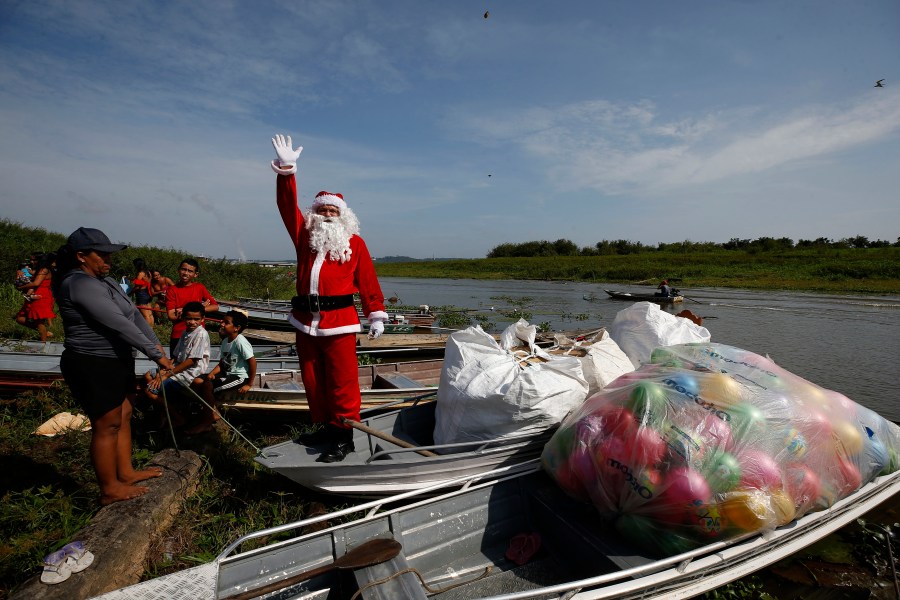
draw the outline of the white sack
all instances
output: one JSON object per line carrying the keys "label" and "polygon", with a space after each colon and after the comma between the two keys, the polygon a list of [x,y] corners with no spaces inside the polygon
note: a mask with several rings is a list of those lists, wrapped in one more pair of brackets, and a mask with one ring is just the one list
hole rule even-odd
{"label": "white sack", "polygon": [[588,397],[592,396],[621,375],[632,372],[636,369],[627,355],[612,338],[604,328],[596,334],[583,340],[573,340],[561,334],[555,336],[556,345],[547,351],[553,356],[575,356],[581,364],[584,377],[589,386]]}
{"label": "white sack", "polygon": [[[445,444],[522,436],[539,433],[560,423],[568,412],[582,403],[587,396],[588,384],[584,379],[580,361],[570,357],[552,357],[533,345],[537,329],[522,320],[506,329],[501,337],[503,345],[499,344],[478,326],[454,333],[448,339],[437,398],[434,440],[435,444]],[[528,355],[541,358],[547,362],[522,360]],[[527,350],[514,351],[514,347],[525,345]]]}
{"label": "white sack", "polygon": [[699,326],[687,319],[675,316],[662,310],[659,305],[649,302],[636,302],[630,307],[618,312],[609,330],[611,336],[630,359],[636,369],[649,361],[654,348],[686,343],[709,342],[711,338],[710,332],[705,327]]}

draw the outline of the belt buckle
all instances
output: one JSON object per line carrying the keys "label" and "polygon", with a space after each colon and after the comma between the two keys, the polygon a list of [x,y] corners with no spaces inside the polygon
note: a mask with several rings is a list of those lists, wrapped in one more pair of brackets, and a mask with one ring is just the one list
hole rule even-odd
{"label": "belt buckle", "polygon": [[319,300],[319,296],[316,294],[309,294],[309,306],[311,312],[321,312]]}

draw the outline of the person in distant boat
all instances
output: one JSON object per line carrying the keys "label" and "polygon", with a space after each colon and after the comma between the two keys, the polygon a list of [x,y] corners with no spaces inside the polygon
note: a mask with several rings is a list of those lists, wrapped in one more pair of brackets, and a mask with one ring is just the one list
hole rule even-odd
{"label": "person in distant boat", "polygon": [[207,314],[218,310],[218,303],[203,284],[195,281],[200,272],[198,261],[192,258],[184,258],[179,267],[179,281],[174,285],[167,288],[166,293],[166,306],[168,318],[173,324],[170,341],[170,356],[175,356],[175,347],[187,327],[181,317],[183,307],[189,302],[201,302]]}
{"label": "person in distant boat", "polygon": [[141,351],[164,369],[171,369],[173,365],[153,331],[115,280],[109,277],[112,253],[125,249],[125,245],[113,244],[101,230],[81,227],[71,234],[58,253],[53,284],[65,335],[65,349],[60,358],[60,370],[74,398],[91,421],[90,457],[99,485],[102,505],[128,500],[145,494],[149,488],[135,484],[162,474],[162,470],[153,468],[137,471],[133,468],[131,427],[132,405],[136,389],[134,348]]}
{"label": "person in distant boat", "polygon": [[361,328],[354,303],[354,293],[359,293],[363,311],[370,323],[369,338],[380,336],[389,317],[385,311],[384,299],[367,246],[359,234],[359,221],[341,194],[320,191],[305,215],[299,210],[295,177],[297,160],[303,148],[293,149],[291,138],[278,134],[272,141],[277,157],[270,165],[277,175],[277,206],[296,250],[297,262],[296,296],[292,299],[292,312],[289,320],[296,329],[296,344],[302,378],[308,399],[312,422],[324,424],[316,431],[299,436],[296,441],[308,446],[323,445],[323,452],[317,460],[326,463],[342,461],[353,450],[352,429],[343,420],[359,421],[361,400],[356,354],[356,334]]}
{"label": "person in distant boat", "polygon": [[672,289],[669,285],[668,280],[663,280],[658,287],[658,291],[653,295],[660,297],[668,297],[672,296]]}

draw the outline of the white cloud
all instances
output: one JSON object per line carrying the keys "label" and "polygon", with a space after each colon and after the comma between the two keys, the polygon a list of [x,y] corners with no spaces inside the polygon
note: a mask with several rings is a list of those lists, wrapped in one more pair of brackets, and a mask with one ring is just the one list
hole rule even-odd
{"label": "white cloud", "polygon": [[544,164],[555,184],[571,189],[587,188],[608,194],[638,193],[661,194],[677,189],[775,169],[790,168],[849,149],[864,146],[896,134],[900,127],[900,93],[888,92],[875,97],[870,93],[842,105],[804,107],[779,110],[768,106],[765,119],[759,116],[764,111],[753,108],[740,108],[666,121],[651,102],[619,103],[597,100],[556,107],[535,107],[495,114],[458,118],[472,138],[486,145],[512,144],[520,148],[523,153]]}

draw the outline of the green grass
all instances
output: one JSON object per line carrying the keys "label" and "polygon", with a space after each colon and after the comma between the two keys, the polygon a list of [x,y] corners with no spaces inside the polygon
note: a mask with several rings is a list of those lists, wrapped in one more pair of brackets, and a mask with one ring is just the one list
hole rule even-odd
{"label": "green grass", "polygon": [[[21,583],[40,572],[42,557],[68,543],[99,509],[99,490],[88,458],[89,432],[73,432],[50,438],[32,434],[39,425],[60,411],[79,412],[65,385],[57,383],[49,389],[0,400],[0,454],[4,468],[0,470],[0,598],[5,598]],[[204,460],[198,492],[185,500],[183,512],[177,516],[172,527],[159,539],[153,541],[151,555],[147,557],[147,578],[178,570],[213,559],[227,544],[246,533],[302,519],[320,502],[332,510],[344,506],[343,501],[319,497],[284,477],[267,470],[253,461],[254,450],[233,431],[200,438],[178,438],[179,449],[199,452]],[[155,430],[156,415],[139,401],[134,411],[134,461],[139,467],[157,453],[173,444],[169,432]],[[306,426],[305,421],[244,424],[230,415],[255,446],[262,447],[294,437]]]}
{"label": "green grass", "polygon": [[658,252],[638,254],[588,257],[515,258],[478,259],[376,264],[378,276],[385,277],[504,279],[601,282],[616,283],[657,283],[662,279],[676,279],[678,288],[703,287],[735,287],[749,289],[774,289],[804,291],[889,294],[900,293],[900,247],[858,249],[797,249],[781,252],[755,252],[740,250],[724,250],[705,252]]}

